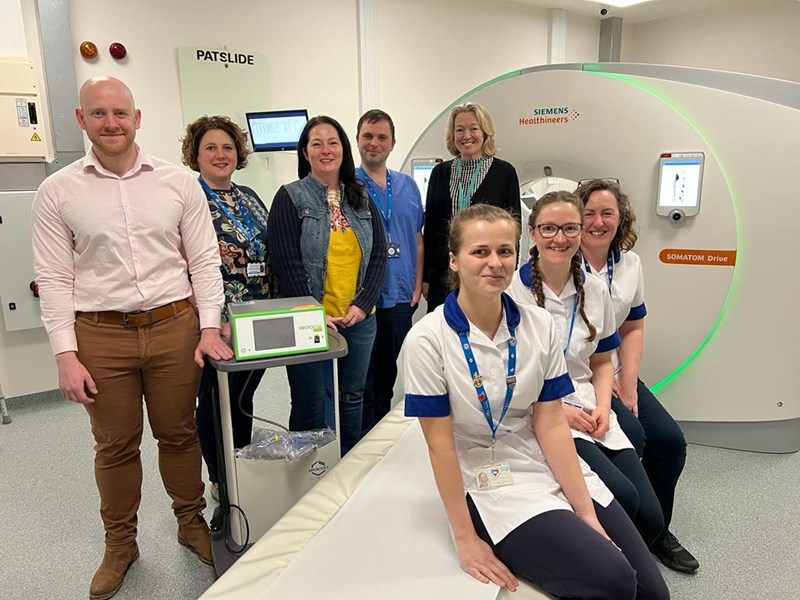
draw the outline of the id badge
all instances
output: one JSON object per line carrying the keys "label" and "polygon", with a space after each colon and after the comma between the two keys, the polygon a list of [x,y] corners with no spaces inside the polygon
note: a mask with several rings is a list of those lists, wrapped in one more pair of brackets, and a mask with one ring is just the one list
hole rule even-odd
{"label": "id badge", "polygon": [[497,463],[497,464],[480,467],[474,469],[475,476],[478,490],[488,490],[513,485],[513,479],[510,467],[507,463]]}
{"label": "id badge", "polygon": [[400,248],[399,244],[393,243],[387,243],[387,256],[389,259],[398,258],[400,257]]}
{"label": "id badge", "polygon": [[247,264],[247,276],[250,277],[265,276],[265,262],[251,262]]}

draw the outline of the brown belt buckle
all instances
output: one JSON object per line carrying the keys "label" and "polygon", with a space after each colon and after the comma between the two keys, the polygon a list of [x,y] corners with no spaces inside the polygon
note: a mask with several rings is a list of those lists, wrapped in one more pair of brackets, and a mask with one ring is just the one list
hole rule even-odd
{"label": "brown belt buckle", "polygon": [[[151,310],[146,311],[136,311],[128,313],[123,313],[123,325],[126,327],[133,327],[148,326],[153,323],[153,315]],[[147,318],[145,323],[141,325],[131,325],[128,320],[130,316],[137,317],[144,314]]]}

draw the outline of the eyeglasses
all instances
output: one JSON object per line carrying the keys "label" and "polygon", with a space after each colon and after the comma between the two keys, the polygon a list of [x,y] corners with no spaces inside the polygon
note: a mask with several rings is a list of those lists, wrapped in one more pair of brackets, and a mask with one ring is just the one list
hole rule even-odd
{"label": "eyeglasses", "polygon": [[582,228],[582,224],[578,223],[567,223],[561,226],[548,223],[535,226],[541,236],[547,239],[554,238],[560,229],[567,238],[576,238],[581,232]]}
{"label": "eyeglasses", "polygon": [[618,187],[620,184],[619,179],[615,178],[585,178],[587,179],[582,179],[578,181],[578,187],[579,187],[594,181],[602,181]]}

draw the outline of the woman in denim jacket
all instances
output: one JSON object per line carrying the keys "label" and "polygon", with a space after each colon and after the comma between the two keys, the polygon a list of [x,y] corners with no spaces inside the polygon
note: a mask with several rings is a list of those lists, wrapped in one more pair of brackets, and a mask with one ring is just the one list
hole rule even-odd
{"label": "woman in denim jacket", "polygon": [[[387,255],[383,223],[369,196],[356,180],[350,143],[340,124],[328,116],[317,116],[309,120],[302,132],[298,144],[298,181],[282,186],[274,198],[268,220],[270,253],[279,297],[314,296],[325,308],[329,325],[341,333],[348,343],[348,355],[338,361],[340,401],[340,440],[343,455],[360,439],[363,394],[376,328],[374,309],[381,287]],[[286,367],[292,396],[290,429],[301,431],[325,426],[325,401],[332,399],[332,369],[330,360]]]}

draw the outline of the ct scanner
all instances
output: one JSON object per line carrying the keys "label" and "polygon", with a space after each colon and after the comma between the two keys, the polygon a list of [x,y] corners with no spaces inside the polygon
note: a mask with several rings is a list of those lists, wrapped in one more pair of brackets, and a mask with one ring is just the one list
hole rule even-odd
{"label": "ct scanner", "polygon": [[[793,212],[793,143],[800,138],[800,84],[745,75],[686,68],[615,63],[536,67],[500,77],[461,97],[484,104],[493,115],[501,157],[515,164],[524,188],[536,195],[551,185],[561,187],[585,177],[617,177],[634,203],[642,233],[635,249],[644,263],[648,311],[646,348],[641,375],[681,424],[691,442],[769,452],[791,452],[800,449],[800,409],[788,355],[800,333],[800,323],[792,313],[800,291],[790,234]],[[203,599],[256,598],[360,597],[365,592],[389,600],[413,597],[441,598],[542,600],[548,597],[523,581],[515,594],[477,583],[459,568],[417,421],[402,417],[402,402],[203,595]],[[676,223],[655,213],[658,157],[665,152],[704,152],[705,166],[699,215]],[[412,160],[442,157],[447,107],[425,131],[407,156],[402,169],[410,173]],[[568,108],[569,119],[555,123],[527,124],[535,108]],[[697,257],[729,256],[728,263],[695,260],[674,264],[678,255]]]}
{"label": "ct scanner", "polygon": [[[643,261],[647,302],[646,343],[641,375],[684,428],[689,442],[768,452],[792,452],[800,449],[800,405],[789,358],[800,331],[793,307],[800,296],[800,280],[793,275],[794,249],[789,227],[794,209],[795,148],[800,135],[800,84],[740,74],[668,66],[604,63],[534,67],[500,76],[461,97],[484,105],[493,116],[500,157],[514,164],[524,187],[558,179],[575,181],[591,177],[617,177],[635,207],[641,235],[635,249]],[[702,152],[706,156],[699,215],[676,222],[656,214],[659,157],[666,152]],[[441,113],[415,143],[402,168],[409,173],[412,159],[441,157],[448,109]]]}

